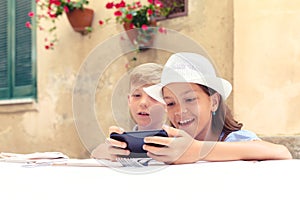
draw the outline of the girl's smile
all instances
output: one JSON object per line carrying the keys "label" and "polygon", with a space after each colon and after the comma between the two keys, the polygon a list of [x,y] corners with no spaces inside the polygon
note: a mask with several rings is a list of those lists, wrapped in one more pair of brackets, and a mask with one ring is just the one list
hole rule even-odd
{"label": "girl's smile", "polygon": [[202,89],[198,84],[192,83],[171,83],[163,88],[163,96],[166,103],[168,113],[168,117],[170,121],[176,128],[181,129],[185,131],[195,138],[204,140],[209,130],[210,132],[211,112],[211,102],[210,98]]}

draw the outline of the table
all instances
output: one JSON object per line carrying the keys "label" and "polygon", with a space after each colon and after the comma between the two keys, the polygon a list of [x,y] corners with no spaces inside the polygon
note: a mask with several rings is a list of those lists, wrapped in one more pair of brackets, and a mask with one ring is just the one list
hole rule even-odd
{"label": "table", "polygon": [[[26,167],[19,163],[12,163],[0,162],[0,200],[23,199],[29,200],[78,199],[178,199],[272,199],[300,199],[299,185],[300,175],[300,160],[295,159],[293,160],[285,160],[263,161],[258,162],[250,161],[208,162],[199,162],[194,164],[149,166],[144,168],[124,167],[113,168],[105,167],[86,167],[52,166]],[[140,173],[132,173],[137,170]]]}

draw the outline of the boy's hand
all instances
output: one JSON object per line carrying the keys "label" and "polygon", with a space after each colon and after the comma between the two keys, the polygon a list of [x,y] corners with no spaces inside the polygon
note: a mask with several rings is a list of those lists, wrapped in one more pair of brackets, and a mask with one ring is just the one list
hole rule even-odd
{"label": "boy's hand", "polygon": [[[106,159],[110,160],[115,161],[118,156],[120,155],[124,155],[126,156],[130,154],[130,152],[129,150],[125,150],[126,146],[127,146],[125,142],[121,142],[110,138],[108,138],[104,141],[106,142],[99,145],[92,151],[91,156],[92,158],[101,159]],[[109,129],[109,133],[115,132],[121,134],[125,131],[122,128],[114,126],[111,126]]]}

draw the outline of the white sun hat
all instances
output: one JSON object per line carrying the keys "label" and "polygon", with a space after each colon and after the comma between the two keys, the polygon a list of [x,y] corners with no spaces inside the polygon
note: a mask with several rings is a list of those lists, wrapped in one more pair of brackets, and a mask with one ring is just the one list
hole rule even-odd
{"label": "white sun hat", "polygon": [[162,92],[162,88],[167,85],[171,83],[179,83],[183,82],[194,83],[206,86],[214,90],[220,94],[225,101],[230,94],[232,89],[232,86],[227,80],[217,77],[213,66],[211,62],[205,57],[199,54],[186,52],[179,52],[181,53],[176,53],[170,56],[165,65],[161,77],[161,83],[144,88],[144,91],[150,96],[159,102],[164,103]]}

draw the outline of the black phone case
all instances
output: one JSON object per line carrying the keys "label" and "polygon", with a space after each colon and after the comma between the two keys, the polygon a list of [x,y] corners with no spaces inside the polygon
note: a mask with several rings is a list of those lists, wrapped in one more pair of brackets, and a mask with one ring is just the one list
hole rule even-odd
{"label": "black phone case", "polygon": [[[129,156],[130,157],[147,157],[146,153],[147,153],[142,147],[144,144],[144,138],[150,136],[155,136],[168,137],[167,133],[163,130],[151,130],[147,131],[139,131],[125,132],[121,134],[116,133],[112,133],[110,134],[110,138],[127,143],[127,149],[131,152]],[[148,143],[146,144],[155,146],[159,147],[161,147],[164,145],[151,144],[153,143]]]}

